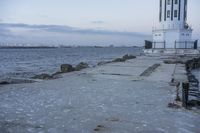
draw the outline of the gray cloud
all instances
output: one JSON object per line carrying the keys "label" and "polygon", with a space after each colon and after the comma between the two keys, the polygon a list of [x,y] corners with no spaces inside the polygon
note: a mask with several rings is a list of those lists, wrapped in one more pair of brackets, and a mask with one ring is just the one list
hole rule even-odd
{"label": "gray cloud", "polygon": [[13,44],[20,43],[30,44],[32,45],[37,44],[52,45],[50,44],[56,45],[60,44],[69,45],[101,45],[103,46],[112,44],[118,46],[127,45],[131,46],[132,45],[143,45],[144,40],[147,39],[145,40],[151,39],[151,35],[148,35],[135,32],[124,32],[114,31],[104,30],[84,29],[67,26],[57,25],[32,25],[20,23],[0,23],[0,43],[15,43]]}
{"label": "gray cloud", "polygon": [[16,24],[8,23],[0,23],[0,28],[8,29],[13,28],[23,28],[28,30],[32,29],[33,30],[39,30],[49,32],[64,33],[68,33],[85,34],[89,34],[106,35],[116,35],[133,36],[139,36],[141,37],[146,36],[150,36],[145,34],[134,32],[122,32],[116,31],[102,30],[86,29],[74,28],[74,27],[58,25],[31,25],[20,23],[14,23]]}

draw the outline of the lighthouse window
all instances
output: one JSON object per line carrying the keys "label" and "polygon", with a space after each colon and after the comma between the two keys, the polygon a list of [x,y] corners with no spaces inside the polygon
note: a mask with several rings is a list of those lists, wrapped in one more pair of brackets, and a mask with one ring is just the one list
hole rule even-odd
{"label": "lighthouse window", "polygon": [[175,4],[178,4],[178,0],[175,0]]}
{"label": "lighthouse window", "polygon": [[178,11],[176,10],[174,10],[174,16],[176,19],[178,15]]}
{"label": "lighthouse window", "polygon": [[168,10],[167,13],[167,18],[170,18],[170,10]]}
{"label": "lighthouse window", "polygon": [[167,3],[169,6],[171,1],[171,0],[168,0]]}

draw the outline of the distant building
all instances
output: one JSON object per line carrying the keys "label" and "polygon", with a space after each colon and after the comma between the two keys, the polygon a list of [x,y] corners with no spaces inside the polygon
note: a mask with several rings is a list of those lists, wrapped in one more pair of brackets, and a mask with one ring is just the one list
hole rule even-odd
{"label": "distant building", "polygon": [[[159,12],[159,24],[158,28],[153,28],[153,38],[152,47],[155,48],[180,48],[195,48],[195,44],[194,41],[191,40],[192,34],[192,29],[187,23],[187,0],[160,0],[160,2],[159,7],[160,5]],[[197,41],[196,44],[197,46]]]}

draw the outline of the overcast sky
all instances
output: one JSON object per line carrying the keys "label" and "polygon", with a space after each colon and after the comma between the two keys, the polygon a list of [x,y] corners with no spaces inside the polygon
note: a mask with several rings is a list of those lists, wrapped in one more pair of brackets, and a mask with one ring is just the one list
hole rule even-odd
{"label": "overcast sky", "polygon": [[[76,27],[82,29],[87,29],[106,30],[126,32],[138,32],[146,34],[151,34],[151,30],[153,26],[157,25],[158,21],[158,14],[159,0],[0,0],[0,23],[22,23],[32,25],[36,24],[39,25],[43,24],[46,25],[63,25],[72,27]],[[194,28],[195,37],[200,37],[199,33],[200,31],[200,14],[199,16],[200,8],[200,0],[188,0],[188,23]]]}

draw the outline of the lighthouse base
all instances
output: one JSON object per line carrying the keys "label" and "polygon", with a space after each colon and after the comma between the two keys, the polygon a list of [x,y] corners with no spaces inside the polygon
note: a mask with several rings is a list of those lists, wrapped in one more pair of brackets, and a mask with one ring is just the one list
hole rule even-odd
{"label": "lighthouse base", "polygon": [[154,55],[159,54],[159,55],[161,54],[166,55],[170,54],[171,55],[175,54],[176,55],[200,55],[200,49],[145,49],[143,50],[146,55],[151,54],[149,55],[156,54]]}
{"label": "lighthouse base", "polygon": [[176,48],[174,49],[179,48],[193,48],[194,46],[194,42],[191,41],[192,31],[192,29],[161,29],[159,30],[154,30],[153,33],[153,48]]}

